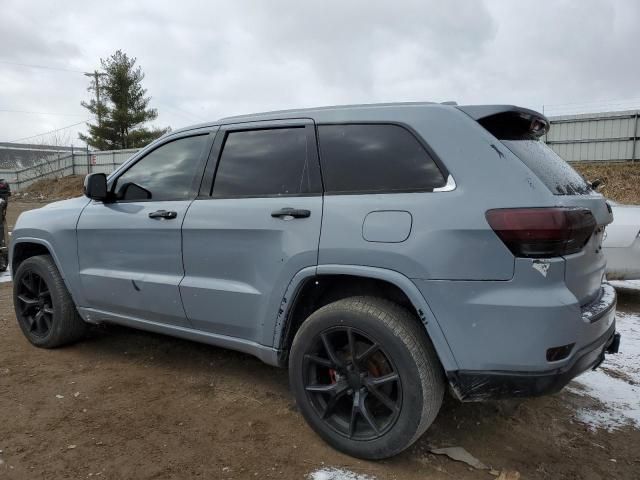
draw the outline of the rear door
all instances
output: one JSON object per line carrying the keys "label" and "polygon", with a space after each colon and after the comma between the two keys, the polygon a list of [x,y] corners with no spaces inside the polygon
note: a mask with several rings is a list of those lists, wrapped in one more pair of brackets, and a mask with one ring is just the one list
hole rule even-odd
{"label": "rear door", "polygon": [[312,120],[303,119],[264,123],[260,122],[222,126],[217,136],[209,161],[201,195],[191,206],[184,221],[183,234],[185,278],[179,287],[188,319],[195,327],[212,333],[240,338],[268,345],[272,344],[273,328],[287,286],[295,274],[303,268],[316,266],[323,204],[322,191],[314,127]]}
{"label": "rear door", "polygon": [[110,186],[117,195],[117,201],[105,203],[93,200],[83,211],[77,226],[80,279],[87,306],[110,315],[179,326],[188,326],[181,300],[178,286],[184,274],[182,262],[181,226],[189,206],[197,194],[204,170],[204,161],[211,145],[209,132],[171,138],[120,171],[110,181]]}

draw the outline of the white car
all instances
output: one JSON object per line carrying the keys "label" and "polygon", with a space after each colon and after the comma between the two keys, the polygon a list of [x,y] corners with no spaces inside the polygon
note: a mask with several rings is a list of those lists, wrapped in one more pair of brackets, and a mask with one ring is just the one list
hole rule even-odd
{"label": "white car", "polygon": [[607,262],[607,280],[629,280],[640,279],[640,206],[630,205],[621,205],[610,201],[613,210],[614,218],[613,222],[607,226],[603,247]]}

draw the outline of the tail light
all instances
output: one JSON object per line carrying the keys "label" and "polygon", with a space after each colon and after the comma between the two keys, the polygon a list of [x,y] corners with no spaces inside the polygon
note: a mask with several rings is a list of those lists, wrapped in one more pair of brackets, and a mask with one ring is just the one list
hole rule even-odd
{"label": "tail light", "polygon": [[579,252],[586,244],[597,226],[595,219],[589,209],[553,207],[554,208],[530,208],[494,209],[486,212],[486,219],[491,227],[514,255],[518,257],[548,258],[567,255]]}

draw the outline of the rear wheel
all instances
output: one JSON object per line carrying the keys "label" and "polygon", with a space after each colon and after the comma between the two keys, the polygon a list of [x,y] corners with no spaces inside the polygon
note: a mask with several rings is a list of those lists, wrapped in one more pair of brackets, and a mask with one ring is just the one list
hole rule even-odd
{"label": "rear wheel", "polygon": [[292,346],[289,364],[291,386],[302,414],[315,431],[336,449],[357,457],[371,459],[385,458],[399,453],[419,438],[433,421],[440,407],[444,392],[444,378],[435,352],[421,325],[403,308],[391,302],[371,297],[354,297],[335,302],[318,310],[307,319],[297,333]]}
{"label": "rear wheel", "polygon": [[17,319],[20,327],[26,337],[33,345],[44,348],[55,348],[78,340],[84,335],[87,325],[79,316],[62,278],[52,259],[48,254],[29,258],[21,263],[14,276],[14,305]]}

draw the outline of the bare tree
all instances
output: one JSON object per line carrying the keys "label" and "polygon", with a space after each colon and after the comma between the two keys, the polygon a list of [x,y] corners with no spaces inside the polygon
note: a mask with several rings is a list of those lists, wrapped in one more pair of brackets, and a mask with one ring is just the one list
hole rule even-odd
{"label": "bare tree", "polygon": [[68,132],[60,131],[41,138],[36,144],[42,147],[41,151],[34,150],[32,153],[32,167],[30,170],[30,175],[25,180],[32,178],[48,178],[56,180],[65,175],[65,169],[73,159],[70,152],[63,150],[57,150],[61,147],[68,147],[71,143],[71,137]]}

